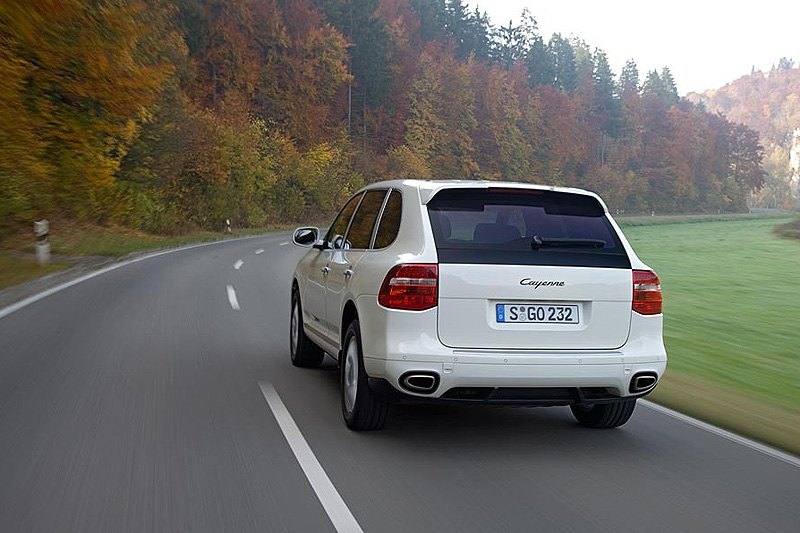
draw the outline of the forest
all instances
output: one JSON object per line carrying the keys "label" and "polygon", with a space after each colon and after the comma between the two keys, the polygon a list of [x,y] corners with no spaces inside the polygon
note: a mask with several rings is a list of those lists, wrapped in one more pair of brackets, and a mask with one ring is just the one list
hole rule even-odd
{"label": "forest", "polygon": [[539,33],[533,13],[524,12],[518,24],[498,24],[460,0],[3,0],[0,8],[0,230],[45,216],[124,225],[153,233],[179,233],[196,228],[219,229],[227,218],[240,227],[315,219],[333,212],[349,194],[366,183],[393,178],[510,180],[580,187],[600,193],[615,213],[733,212],[746,210],[748,197],[764,185],[763,150],[757,132],[680,97],[669,67],[641,74],[632,59],[616,74],[604,52],[578,39]]}

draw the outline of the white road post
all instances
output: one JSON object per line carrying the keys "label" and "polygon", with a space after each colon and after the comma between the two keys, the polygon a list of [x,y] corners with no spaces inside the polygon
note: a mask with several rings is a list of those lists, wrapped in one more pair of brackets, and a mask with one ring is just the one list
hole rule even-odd
{"label": "white road post", "polygon": [[34,222],[34,230],[36,237],[36,244],[35,246],[37,263],[41,266],[48,264],[50,260],[49,226],[49,222],[46,220],[41,220],[43,221]]}
{"label": "white road post", "polygon": [[226,219],[226,232],[230,234],[231,232],[231,224],[229,219]]}

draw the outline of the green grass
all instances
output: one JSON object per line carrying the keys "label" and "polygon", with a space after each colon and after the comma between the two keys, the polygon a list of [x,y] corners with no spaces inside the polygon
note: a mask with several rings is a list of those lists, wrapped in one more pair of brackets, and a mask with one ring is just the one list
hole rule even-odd
{"label": "green grass", "polygon": [[[781,219],[760,217],[753,219],[701,222],[690,224],[663,224],[625,227],[625,233],[639,256],[659,274],[664,291],[665,339],[669,362],[662,398],[684,410],[692,411],[692,404],[720,392],[752,410],[762,404],[764,412],[752,414],[755,426],[758,418],[782,416],[800,421],[800,242],[781,238],[772,232]],[[795,425],[790,439],[778,444],[800,452],[800,427]],[[741,420],[725,420],[724,409],[716,409],[715,421],[741,429]],[[745,432],[772,442],[776,440],[755,430]],[[703,408],[696,406],[695,413],[703,414]]]}
{"label": "green grass", "polygon": [[0,289],[14,285],[39,277],[69,268],[72,264],[60,262],[52,262],[45,266],[39,266],[32,258],[21,258],[0,254]]}

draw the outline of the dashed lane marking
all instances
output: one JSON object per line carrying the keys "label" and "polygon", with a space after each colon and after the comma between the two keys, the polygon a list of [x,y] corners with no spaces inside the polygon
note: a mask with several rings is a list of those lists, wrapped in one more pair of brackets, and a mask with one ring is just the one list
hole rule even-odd
{"label": "dashed lane marking", "polygon": [[237,297],[236,293],[232,285],[227,285],[227,293],[229,302],[233,310],[240,310],[240,306]]}

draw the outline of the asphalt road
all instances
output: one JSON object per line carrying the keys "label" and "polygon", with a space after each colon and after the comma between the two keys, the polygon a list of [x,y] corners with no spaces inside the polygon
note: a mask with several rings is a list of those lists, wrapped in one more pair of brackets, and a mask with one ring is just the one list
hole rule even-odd
{"label": "asphalt road", "polygon": [[[258,383],[271,383],[346,506],[365,532],[449,531],[798,531],[800,522],[800,469],[640,405],[629,424],[617,430],[599,431],[576,426],[567,408],[397,407],[385,431],[359,434],[348,431],[341,420],[334,365],[316,371],[293,368],[288,357],[289,288],[293,267],[302,254],[284,234],[226,242],[179,251],[127,265],[61,291],[0,319],[0,530],[4,532],[104,531],[271,532],[334,531],[334,525],[294,455]],[[227,285],[232,287],[239,310],[233,308]]]}

